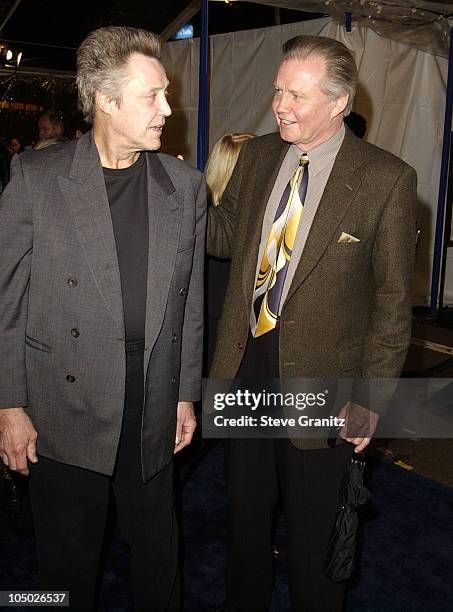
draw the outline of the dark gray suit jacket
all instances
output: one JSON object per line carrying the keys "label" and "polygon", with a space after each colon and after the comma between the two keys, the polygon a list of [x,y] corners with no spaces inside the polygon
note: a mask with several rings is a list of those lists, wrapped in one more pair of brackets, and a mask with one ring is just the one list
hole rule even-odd
{"label": "dark gray suit jacket", "polygon": [[[78,141],[16,156],[12,180],[2,197],[0,207],[0,406],[25,406],[38,432],[38,452],[52,459],[112,475],[121,428],[125,386],[125,337],[120,277],[110,212],[100,160],[92,135],[88,134]],[[200,393],[203,316],[203,269],[206,202],[200,173],[178,159],[154,152],[147,152],[149,215],[149,250],[145,345],[145,401],[142,434],[143,474],[145,481],[170,462],[174,448],[177,400],[199,400]],[[73,327],[81,332],[77,338],[70,333]]]}

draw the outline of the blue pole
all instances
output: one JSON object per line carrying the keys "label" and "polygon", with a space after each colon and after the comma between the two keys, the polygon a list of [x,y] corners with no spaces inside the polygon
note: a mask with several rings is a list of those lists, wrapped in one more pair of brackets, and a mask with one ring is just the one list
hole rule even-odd
{"label": "blue pole", "polygon": [[197,166],[200,171],[204,170],[207,156],[208,144],[208,121],[209,99],[208,63],[209,45],[208,18],[208,0],[201,0],[201,20],[200,43],[199,74],[199,93],[198,116],[198,132],[197,155]]}
{"label": "blue pole", "polygon": [[444,125],[443,144],[440,177],[437,212],[433,262],[431,289],[430,311],[433,315],[437,310],[441,261],[442,255],[443,234],[445,214],[445,207],[448,179],[450,148],[450,136],[452,120],[453,90],[453,29],[450,29],[450,38],[448,72]]}
{"label": "blue pole", "polygon": [[351,32],[352,30],[352,13],[350,12],[345,12],[344,17],[345,24],[345,28],[347,32]]}

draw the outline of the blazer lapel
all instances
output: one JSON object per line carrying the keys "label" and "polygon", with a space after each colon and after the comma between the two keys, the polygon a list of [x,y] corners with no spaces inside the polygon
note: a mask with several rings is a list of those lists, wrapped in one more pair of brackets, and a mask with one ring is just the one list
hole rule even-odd
{"label": "blazer lapel", "polygon": [[253,205],[250,209],[247,224],[246,239],[242,246],[243,276],[243,290],[247,308],[251,306],[255,281],[257,261],[261,239],[263,221],[268,201],[281,166],[290,145],[284,141],[276,134],[275,141],[264,146],[260,154],[263,161],[259,166],[259,174],[257,173],[250,197],[253,201]]}
{"label": "blazer lapel", "polygon": [[96,284],[109,312],[124,338],[124,319],[120,275],[112,223],[101,163],[92,135],[91,131],[78,141],[75,152],[69,176],[59,176],[58,181],[65,200],[73,212],[74,226]]}
{"label": "blazer lapel", "polygon": [[352,203],[362,180],[361,174],[358,170],[363,163],[360,141],[356,138],[346,129],[345,137],[334,164],[316,213],[307,239],[301,259],[295,273],[286,301],[290,298],[307,277],[316,265],[331,241],[349,207]]}
{"label": "blazer lapel", "polygon": [[[147,153],[149,230],[147,299],[146,314],[145,343],[147,360],[159,334],[163,319],[167,302],[171,279],[173,275],[181,225],[181,208],[174,185],[156,153]],[[145,359],[145,372],[148,365]]]}

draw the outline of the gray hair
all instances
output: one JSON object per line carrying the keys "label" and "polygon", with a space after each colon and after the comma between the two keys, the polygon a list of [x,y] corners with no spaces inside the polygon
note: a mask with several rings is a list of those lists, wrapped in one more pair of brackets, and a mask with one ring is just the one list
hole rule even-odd
{"label": "gray hair", "polygon": [[343,43],[327,37],[313,36],[297,36],[285,42],[282,48],[285,60],[293,59],[304,60],[315,55],[322,58],[326,61],[326,77],[320,85],[321,89],[330,99],[334,100],[344,93],[348,93],[348,101],[344,111],[344,116],[348,115],[351,111],[358,81],[358,73],[353,54]]}
{"label": "gray hair", "polygon": [[160,42],[158,36],[146,30],[127,27],[120,27],[110,26],[97,29],[89,34],[81,44],[77,52],[77,73],[76,80],[79,98],[79,105],[86,120],[92,123],[95,113],[96,92],[101,91],[118,104],[120,103],[123,89],[129,78],[127,63],[132,54],[137,53],[159,60],[160,56]]}

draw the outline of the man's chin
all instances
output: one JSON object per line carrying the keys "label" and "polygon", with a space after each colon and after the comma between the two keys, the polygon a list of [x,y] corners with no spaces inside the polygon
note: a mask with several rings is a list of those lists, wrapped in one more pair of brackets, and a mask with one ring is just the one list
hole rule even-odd
{"label": "man's chin", "polygon": [[286,142],[293,143],[294,139],[294,135],[292,135],[290,130],[286,129],[281,126],[279,126],[279,130],[281,138]]}
{"label": "man's chin", "polygon": [[152,151],[156,151],[160,149],[161,145],[161,138],[159,137],[154,137],[151,139],[149,139],[146,145],[146,149],[144,150]]}

